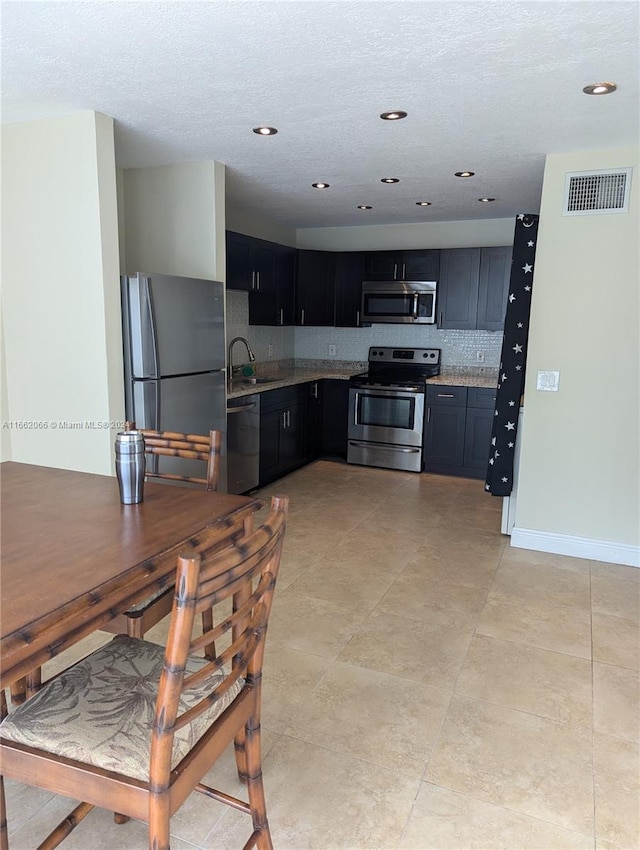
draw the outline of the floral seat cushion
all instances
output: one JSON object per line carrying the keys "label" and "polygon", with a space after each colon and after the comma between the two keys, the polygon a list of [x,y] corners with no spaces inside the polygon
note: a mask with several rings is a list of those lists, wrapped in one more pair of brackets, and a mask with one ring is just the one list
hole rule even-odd
{"label": "floral seat cushion", "polygon": [[[0,725],[0,735],[6,739],[147,781],[149,777],[151,729],[155,715],[156,698],[164,659],[164,647],[145,641],[121,635],[58,676],[10,714]],[[244,683],[241,679],[207,710],[175,734],[171,768],[176,766],[213,722],[238,695]],[[196,687],[184,692],[180,699],[180,713],[195,704],[223,680],[224,674],[217,671]],[[187,673],[194,672],[206,664],[206,659],[190,656],[187,663]]]}

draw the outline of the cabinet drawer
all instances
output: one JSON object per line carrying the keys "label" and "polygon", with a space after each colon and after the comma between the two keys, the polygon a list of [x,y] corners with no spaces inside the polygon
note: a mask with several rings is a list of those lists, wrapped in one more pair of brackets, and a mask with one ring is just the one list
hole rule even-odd
{"label": "cabinet drawer", "polygon": [[489,409],[495,408],[496,390],[488,388],[476,388],[468,388],[468,392],[467,403],[469,407]]}
{"label": "cabinet drawer", "polygon": [[467,402],[467,388],[463,387],[439,385],[440,386],[431,386],[427,385],[427,404],[432,405],[466,406]]}
{"label": "cabinet drawer", "polygon": [[286,408],[302,401],[304,397],[304,385],[293,385],[295,386],[286,387],[267,391],[261,394],[261,413],[266,413]]}

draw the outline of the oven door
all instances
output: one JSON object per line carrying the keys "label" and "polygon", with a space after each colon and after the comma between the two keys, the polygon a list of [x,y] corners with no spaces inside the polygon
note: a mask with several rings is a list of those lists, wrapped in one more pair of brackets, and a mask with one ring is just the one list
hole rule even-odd
{"label": "oven door", "polygon": [[401,388],[352,386],[349,392],[349,416],[348,439],[353,440],[405,446],[422,447],[425,393],[422,388]]}

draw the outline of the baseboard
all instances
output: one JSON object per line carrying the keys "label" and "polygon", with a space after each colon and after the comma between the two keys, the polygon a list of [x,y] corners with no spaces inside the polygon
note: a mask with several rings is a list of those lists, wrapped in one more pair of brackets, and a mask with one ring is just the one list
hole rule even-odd
{"label": "baseboard", "polygon": [[565,555],[610,563],[626,565],[640,568],[640,547],[627,544],[616,543],[608,541],[565,535],[548,533],[524,528],[514,527],[511,533],[511,547],[520,548]]}

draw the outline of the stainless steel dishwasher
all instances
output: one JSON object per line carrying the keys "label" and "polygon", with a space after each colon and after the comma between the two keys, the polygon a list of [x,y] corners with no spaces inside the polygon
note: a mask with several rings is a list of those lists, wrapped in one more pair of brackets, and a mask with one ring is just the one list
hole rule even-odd
{"label": "stainless steel dishwasher", "polygon": [[241,494],[256,488],[259,483],[260,423],[260,394],[254,394],[227,400],[227,491],[232,494]]}

